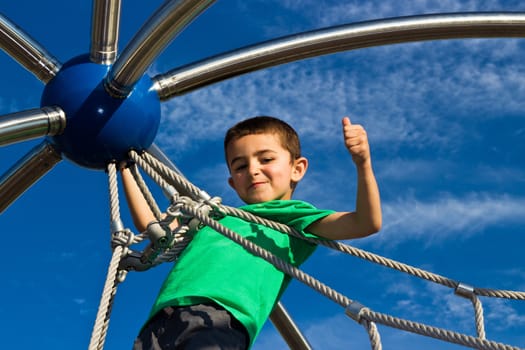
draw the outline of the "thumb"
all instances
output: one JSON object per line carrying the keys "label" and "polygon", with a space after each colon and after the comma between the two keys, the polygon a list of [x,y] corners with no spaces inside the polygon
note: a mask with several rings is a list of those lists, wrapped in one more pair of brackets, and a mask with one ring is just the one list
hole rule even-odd
{"label": "thumb", "polygon": [[345,116],[342,120],[342,124],[343,126],[350,125],[352,124],[349,117],[347,116]]}

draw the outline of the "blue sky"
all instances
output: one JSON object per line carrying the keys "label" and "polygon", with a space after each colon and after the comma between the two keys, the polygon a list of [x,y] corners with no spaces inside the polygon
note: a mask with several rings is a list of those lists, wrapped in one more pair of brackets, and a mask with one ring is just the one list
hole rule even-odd
{"label": "blue sky", "polygon": [[[222,152],[222,137],[227,127],[246,117],[263,114],[279,116],[292,124],[299,132],[311,167],[295,195],[322,208],[353,210],[355,194],[355,171],[342,143],[340,120],[345,114],[366,127],[372,148],[373,162],[382,195],[384,226],[376,236],[351,242],[354,246],[481,288],[525,290],[525,277],[523,252],[525,219],[524,119],[525,101],[525,44],[522,39],[474,39],[410,43],[357,50],[284,65],[225,81],[163,103],[161,126],[155,141],[192,182],[229,205],[241,204],[229,187]],[[66,349],[87,348],[111,253],[109,242],[109,210],[106,174],[63,161],[0,215],[0,230],[3,240],[0,334],[4,348],[41,348]],[[439,1],[233,0],[217,2],[196,20],[157,58],[147,74],[154,75],[196,60],[272,38],[321,27],[396,16],[465,11],[525,11],[521,1]],[[475,335],[471,302],[454,296],[453,291],[357,258],[320,248],[302,269],[338,291],[378,312]],[[48,1],[20,0],[1,3],[0,12],[16,23],[62,62],[89,51],[91,1]],[[293,281],[282,302],[316,349],[369,349],[366,331],[346,316],[342,308],[302,284]],[[119,288],[105,349],[129,349],[170,266],[164,265],[144,273],[131,273]],[[0,115],[39,106],[43,84],[7,55],[1,53]],[[484,298],[487,338],[525,348],[525,306],[523,302]],[[162,1],[127,0],[122,3],[120,50]],[[457,349],[461,347],[378,325],[385,349]],[[41,141],[34,140],[0,148],[0,174]],[[287,349],[271,324],[266,326],[253,349]],[[133,228],[122,200],[121,210],[126,226]]]}

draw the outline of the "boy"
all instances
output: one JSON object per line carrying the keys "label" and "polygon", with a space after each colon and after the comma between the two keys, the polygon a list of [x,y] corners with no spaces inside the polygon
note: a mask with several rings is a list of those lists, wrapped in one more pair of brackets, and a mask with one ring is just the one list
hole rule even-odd
{"label": "boy", "polygon": [[[241,247],[208,227],[204,227],[196,233],[192,241],[181,255],[163,285],[148,321],[135,341],[134,349],[245,349],[249,348],[291,279],[266,261],[252,255]],[[351,155],[357,170],[357,189],[356,210],[352,212],[337,212],[317,209],[305,202],[292,200],[292,194],[297,184],[306,173],[308,162],[301,154],[299,139],[295,131],[286,123],[276,118],[263,116],[242,121],[228,130],[224,142],[226,161],[230,173],[229,184],[247,205],[241,209],[293,227],[307,236],[317,236],[329,239],[347,239],[363,237],[377,232],[381,226],[381,213],[379,193],[372,167],[369,146],[365,130],[359,125],[353,125],[347,117],[343,118],[343,132],[345,144]],[[314,251],[315,245],[257,224],[227,216],[219,222],[297,267]],[[122,178],[129,205],[135,224],[140,231],[144,231],[148,223],[154,220],[153,216],[132,179],[128,169],[122,169]]]}

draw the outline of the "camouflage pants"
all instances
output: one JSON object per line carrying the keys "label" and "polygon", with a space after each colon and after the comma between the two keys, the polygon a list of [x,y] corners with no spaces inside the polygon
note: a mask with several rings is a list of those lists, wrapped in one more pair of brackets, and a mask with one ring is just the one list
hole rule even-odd
{"label": "camouflage pants", "polygon": [[143,328],[134,343],[133,350],[244,350],[248,348],[249,338],[244,326],[227,311],[215,303],[207,303],[181,307],[167,307],[158,312]]}

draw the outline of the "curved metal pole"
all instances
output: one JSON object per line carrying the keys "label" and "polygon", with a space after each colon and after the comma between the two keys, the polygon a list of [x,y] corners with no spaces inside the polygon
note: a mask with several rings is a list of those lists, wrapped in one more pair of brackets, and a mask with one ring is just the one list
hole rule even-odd
{"label": "curved metal pole", "polygon": [[311,346],[296,324],[294,322],[284,307],[281,302],[278,302],[272,311],[270,315],[270,319],[285,341],[290,349],[297,350],[312,350]]}
{"label": "curved metal pole", "polygon": [[121,0],[93,0],[90,56],[90,60],[95,63],[108,65],[114,62],[117,55],[117,51],[120,19]]}
{"label": "curved metal pole", "polygon": [[0,214],[16,199],[43,176],[61,160],[60,154],[46,141],[35,147],[7,171],[0,179]]}
{"label": "curved metal pole", "polygon": [[169,158],[154,142],[147,150],[147,152],[154,156],[156,158],[171,169],[171,170],[175,171],[178,175],[185,179],[186,179],[185,175],[183,174]]}
{"label": "curved metal pole", "polygon": [[179,32],[195,18],[213,3],[216,0],[168,0],[158,9],[142,27],[133,38],[117,59],[108,73],[106,84],[107,91],[113,96],[119,98],[125,98],[131,91],[136,83],[144,74],[146,70],[160,53]]}
{"label": "curved metal pole", "polygon": [[302,59],[343,51],[389,44],[428,40],[464,38],[503,37],[525,37],[525,13],[458,13],[456,14],[413,16],[363,22],[327,28],[284,37],[236,50],[172,70],[166,73],[155,76],[153,86],[162,101],[223,80],[254,71]]}
{"label": "curved metal pole", "polygon": [[34,109],[1,116],[0,117],[0,146],[2,146],[42,136],[53,136],[62,133],[66,124],[66,116],[62,109],[58,107],[44,107],[40,109]]}
{"label": "curved metal pole", "polygon": [[61,65],[56,58],[55,58],[29,36],[7,18],[0,13],[0,47],[44,83],[46,83],[53,78],[60,69]]}
{"label": "curved metal pole", "polygon": [[[147,149],[147,152],[154,156],[157,159],[167,166],[176,173],[184,179],[186,179],[186,177],[160,148],[154,143]],[[186,196],[192,196],[189,192],[181,186],[175,186],[175,188],[181,195]],[[167,199],[171,200],[172,194],[164,192]]]}

